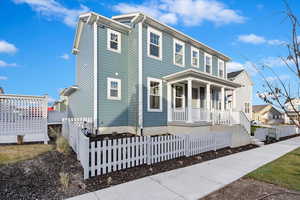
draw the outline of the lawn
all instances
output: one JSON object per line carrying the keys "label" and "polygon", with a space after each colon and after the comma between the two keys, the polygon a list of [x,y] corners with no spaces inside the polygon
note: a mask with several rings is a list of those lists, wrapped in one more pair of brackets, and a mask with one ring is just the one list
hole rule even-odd
{"label": "lawn", "polygon": [[24,160],[31,159],[39,155],[52,150],[54,146],[50,145],[40,144],[27,144],[25,145],[8,145],[0,146],[0,165],[4,164],[8,164],[13,163]]}
{"label": "lawn", "polygon": [[300,148],[297,149],[276,160],[270,163],[265,165],[251,173],[247,175],[247,178],[250,178],[281,186],[290,189],[300,191]]}

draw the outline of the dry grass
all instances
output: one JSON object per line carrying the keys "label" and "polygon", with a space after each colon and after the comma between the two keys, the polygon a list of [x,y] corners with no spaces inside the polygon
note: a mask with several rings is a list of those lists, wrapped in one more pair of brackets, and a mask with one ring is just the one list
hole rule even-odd
{"label": "dry grass", "polygon": [[56,143],[56,147],[57,151],[66,155],[70,154],[71,150],[70,145],[69,147],[68,141],[63,137],[61,136],[57,138]]}
{"label": "dry grass", "polygon": [[40,144],[26,144],[22,145],[10,145],[0,146],[0,165],[13,163],[25,160],[31,159],[41,154],[52,150],[53,146],[52,145]]}
{"label": "dry grass", "polygon": [[68,189],[70,181],[70,177],[68,173],[61,172],[60,174],[59,172],[60,178],[60,182],[62,186],[64,191],[67,189]]}

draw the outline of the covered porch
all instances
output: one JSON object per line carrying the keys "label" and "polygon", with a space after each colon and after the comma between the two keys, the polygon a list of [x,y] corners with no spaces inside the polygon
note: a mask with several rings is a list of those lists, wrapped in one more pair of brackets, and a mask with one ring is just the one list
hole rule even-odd
{"label": "covered porch", "polygon": [[167,81],[168,98],[167,96],[168,108],[168,123],[171,124],[199,125],[212,124],[232,124],[234,120],[234,116],[236,97],[235,91],[240,85],[224,79],[219,78],[193,69],[189,69],[184,71],[169,75],[163,78]]}

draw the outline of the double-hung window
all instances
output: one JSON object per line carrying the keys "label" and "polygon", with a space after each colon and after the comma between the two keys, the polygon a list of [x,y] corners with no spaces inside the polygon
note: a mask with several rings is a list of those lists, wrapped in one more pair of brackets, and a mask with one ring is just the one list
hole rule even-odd
{"label": "double-hung window", "polygon": [[121,53],[121,34],[119,32],[109,29],[107,29],[107,49],[115,52]]}
{"label": "double-hung window", "polygon": [[174,64],[180,66],[182,66],[182,68],[185,64],[185,46],[184,42],[182,42],[178,40],[174,39],[173,45],[174,47],[173,46],[174,50],[173,48],[174,54],[173,56],[174,60]]}
{"label": "double-hung window", "polygon": [[148,56],[153,58],[160,59],[161,61],[162,57],[162,34],[161,32],[154,29],[150,27],[148,27],[148,38],[147,36],[148,44]]}
{"label": "double-hung window", "polygon": [[205,72],[211,74],[212,72],[212,56],[206,53],[205,54],[204,64],[205,68]]}
{"label": "double-hung window", "polygon": [[107,99],[114,100],[121,100],[121,80],[119,79],[111,78],[107,78]]}
{"label": "double-hung window", "polygon": [[219,59],[218,62],[219,74],[220,78],[221,76],[223,79],[225,74],[224,73],[225,69],[224,71],[225,67],[224,61]]}
{"label": "double-hung window", "polygon": [[191,64],[194,68],[195,67],[199,68],[199,50],[193,47],[191,47]]}
{"label": "double-hung window", "polygon": [[250,113],[250,103],[246,102],[248,103],[245,103],[245,110],[244,108],[245,112],[246,113]]}
{"label": "double-hung window", "polygon": [[162,110],[162,80],[153,78],[148,78],[148,89],[147,87],[148,93],[148,111],[153,112],[161,112]]}

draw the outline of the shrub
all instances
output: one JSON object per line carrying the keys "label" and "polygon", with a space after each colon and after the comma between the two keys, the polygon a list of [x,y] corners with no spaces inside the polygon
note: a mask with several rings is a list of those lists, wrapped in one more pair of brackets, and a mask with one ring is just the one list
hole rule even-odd
{"label": "shrub", "polygon": [[71,151],[70,147],[67,140],[63,137],[61,136],[57,138],[56,143],[56,147],[57,151],[66,155],[68,155]]}
{"label": "shrub", "polygon": [[60,174],[59,172],[60,178],[60,182],[62,186],[64,191],[69,187],[70,179],[70,177],[68,173],[61,172]]}

